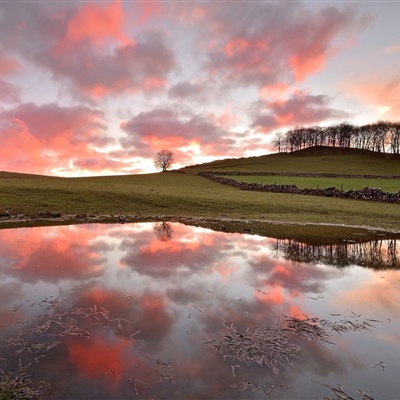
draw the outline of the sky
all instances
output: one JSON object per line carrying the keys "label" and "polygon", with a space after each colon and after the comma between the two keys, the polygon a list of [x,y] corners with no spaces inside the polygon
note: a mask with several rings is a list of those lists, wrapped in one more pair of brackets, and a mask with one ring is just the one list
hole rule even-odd
{"label": "sky", "polygon": [[61,176],[84,176],[155,172],[153,161],[158,150],[167,149],[174,151],[175,168],[220,159],[262,155],[277,151],[270,143],[277,131],[284,132],[294,126],[325,125],[343,122],[362,124],[381,120],[398,121],[400,106],[400,29],[400,1],[171,1],[163,0],[147,1],[1,0],[0,8],[0,170]]}

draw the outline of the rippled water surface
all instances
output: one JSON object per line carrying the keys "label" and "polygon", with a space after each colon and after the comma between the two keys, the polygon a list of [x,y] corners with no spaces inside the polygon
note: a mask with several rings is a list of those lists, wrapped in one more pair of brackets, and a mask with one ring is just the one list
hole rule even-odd
{"label": "rippled water surface", "polygon": [[60,399],[256,399],[260,398],[301,399],[336,398],[328,386],[335,387],[339,384],[348,395],[357,398],[357,391],[361,390],[376,399],[399,399],[400,395],[398,372],[400,368],[400,297],[399,244],[393,241],[317,246],[250,235],[230,234],[171,223],[143,223],[128,225],[87,225],[0,230],[0,364],[3,382],[7,373],[26,367],[25,373],[52,391],[43,398]]}

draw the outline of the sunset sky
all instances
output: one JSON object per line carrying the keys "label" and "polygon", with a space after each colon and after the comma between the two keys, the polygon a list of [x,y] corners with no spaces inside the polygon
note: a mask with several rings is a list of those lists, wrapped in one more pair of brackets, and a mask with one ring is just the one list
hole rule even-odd
{"label": "sunset sky", "polygon": [[397,121],[400,109],[400,2],[384,1],[335,1],[121,1],[13,1],[0,1],[0,170],[66,176],[154,172],[153,159],[157,151],[168,148],[175,153],[176,167],[224,158],[260,155],[275,151],[270,143],[274,133],[297,125],[326,124],[347,121],[358,124],[384,119]]}

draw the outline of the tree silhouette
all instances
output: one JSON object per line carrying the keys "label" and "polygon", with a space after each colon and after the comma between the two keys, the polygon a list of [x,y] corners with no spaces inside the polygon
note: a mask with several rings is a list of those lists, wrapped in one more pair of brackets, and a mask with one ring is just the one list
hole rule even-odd
{"label": "tree silhouette", "polygon": [[316,126],[302,127],[297,126],[289,130],[284,133],[278,132],[272,142],[275,148],[280,152],[292,152],[314,146],[326,146],[344,148],[356,148],[381,153],[387,153],[400,154],[400,122],[380,121],[359,126],[346,123],[342,123],[325,127]]}
{"label": "tree silhouette", "polygon": [[155,222],[153,229],[157,239],[161,241],[170,241],[173,235],[173,230],[171,224],[167,222],[157,222],[156,224]]}
{"label": "tree silhouette", "polygon": [[154,159],[154,164],[156,168],[161,169],[164,171],[171,167],[174,161],[173,154],[173,152],[169,150],[160,150],[156,155]]}

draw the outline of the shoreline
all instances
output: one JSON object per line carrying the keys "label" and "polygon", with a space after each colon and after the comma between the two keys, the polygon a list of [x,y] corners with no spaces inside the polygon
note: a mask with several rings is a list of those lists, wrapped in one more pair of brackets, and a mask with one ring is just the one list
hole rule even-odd
{"label": "shoreline", "polygon": [[180,217],[164,215],[118,214],[104,214],[100,215],[90,214],[64,214],[53,212],[45,212],[34,217],[21,214],[10,214],[0,216],[0,229],[30,228],[37,227],[70,225],[91,224],[119,224],[153,222],[163,222],[180,223],[226,233],[235,233],[256,235],[280,239],[290,239],[303,241],[316,244],[331,243],[362,242],[373,240],[394,239],[400,239],[400,230],[382,228],[378,227],[329,223],[276,221],[264,219],[238,219],[223,217],[208,217],[184,216]]}

